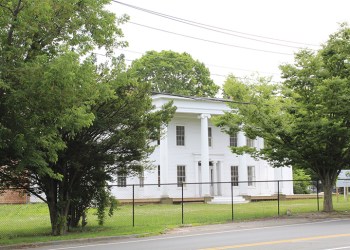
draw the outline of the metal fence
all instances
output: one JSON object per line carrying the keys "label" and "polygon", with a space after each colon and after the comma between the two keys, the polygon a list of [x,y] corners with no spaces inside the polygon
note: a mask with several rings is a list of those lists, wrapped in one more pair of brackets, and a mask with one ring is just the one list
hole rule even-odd
{"label": "metal fence", "polygon": [[[111,186],[111,190],[118,202],[118,206],[112,217],[107,217],[105,222],[104,227],[133,232],[138,228],[145,228],[156,227],[163,228],[191,224],[205,224],[220,223],[270,217],[286,216],[309,212],[316,212],[323,209],[323,202],[322,187],[318,181],[254,181],[252,182],[240,182],[236,183],[230,182],[151,184],[138,184],[118,186]],[[47,205],[37,198],[26,193],[22,190],[7,190],[0,194],[0,245],[6,239],[18,237],[29,237],[35,235],[47,235],[51,232],[49,215]],[[348,211],[350,207],[345,187],[339,193],[335,191],[333,201],[334,209],[340,211]],[[87,228],[99,227],[95,208],[91,208],[87,214]],[[293,193],[288,195],[284,192],[289,185],[297,186],[298,182],[304,184],[300,190],[308,194]],[[251,195],[239,196],[237,189],[243,185],[249,189]],[[259,191],[266,187],[276,191],[275,193],[267,195]],[[209,197],[203,197],[199,195],[204,189],[215,193]],[[158,196],[153,195],[158,192]]]}
{"label": "metal fence", "polygon": [[[111,186],[113,193],[119,202],[121,208],[129,207],[131,215],[129,222],[133,226],[143,226],[158,222],[178,224],[187,224],[210,223],[245,220],[253,218],[275,217],[283,215],[290,215],[294,213],[321,211],[322,206],[323,196],[319,185],[317,181],[294,181],[257,181],[225,182],[156,184],[138,184],[119,186]],[[284,193],[283,186],[289,185],[293,186],[293,183],[303,183],[307,188],[304,193],[296,194]],[[214,186],[219,186],[222,191],[218,194],[210,194],[209,197],[197,196],[201,189],[212,190]],[[251,190],[250,194],[240,195],[236,189],[240,186],[245,184]],[[273,187],[276,192],[272,194],[268,194],[260,192],[262,185],[268,185]],[[153,205],[155,213],[148,212],[146,215],[146,207],[151,208]],[[160,194],[156,198],[154,194],[157,188]],[[161,192],[164,188],[167,192]],[[162,196],[162,193],[166,193],[166,196]],[[147,215],[147,221],[143,219]],[[159,217],[167,217],[162,219]]]}

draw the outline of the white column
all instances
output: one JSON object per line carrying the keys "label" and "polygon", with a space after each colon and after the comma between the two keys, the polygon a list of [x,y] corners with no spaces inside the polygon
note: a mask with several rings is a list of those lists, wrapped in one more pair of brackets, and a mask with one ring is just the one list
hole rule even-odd
{"label": "white column", "polygon": [[[168,182],[168,130],[167,126],[163,126],[161,134],[160,145],[160,178],[161,184],[169,183]],[[169,197],[167,185],[161,185],[162,198],[163,197]]]}
{"label": "white column", "polygon": [[[246,154],[244,154],[239,156],[239,166],[238,170],[239,174],[239,181],[244,181],[244,183],[239,183],[239,194],[241,195],[245,195],[247,194],[248,186],[248,182],[247,184],[248,179],[247,164]],[[246,138],[243,132],[239,132],[237,136],[238,136],[238,146],[242,146],[246,145]]]}
{"label": "white column", "polygon": [[[210,114],[202,114],[198,117],[201,119],[201,166],[202,182],[210,183],[209,172],[209,155],[208,134],[208,119],[211,117]],[[206,185],[202,185],[202,196],[207,197],[205,196],[210,196],[210,184],[204,184]]]}

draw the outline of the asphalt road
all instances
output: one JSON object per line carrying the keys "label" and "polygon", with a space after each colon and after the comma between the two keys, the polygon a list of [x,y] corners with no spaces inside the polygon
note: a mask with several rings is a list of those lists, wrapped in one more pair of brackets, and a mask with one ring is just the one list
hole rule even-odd
{"label": "asphalt road", "polygon": [[141,250],[152,250],[163,249],[167,250],[180,249],[191,249],[212,250],[231,249],[264,250],[266,249],[301,250],[305,249],[310,250],[337,250],[350,249],[350,219],[343,219],[301,220],[283,219],[241,223],[237,223],[196,227],[184,227],[163,235],[153,237],[137,238],[124,238],[101,241],[91,241],[87,243],[79,243],[73,242],[66,244],[43,246],[32,249],[39,250],[70,250],[74,249],[81,250],[91,250],[95,249],[108,250],[116,249]]}

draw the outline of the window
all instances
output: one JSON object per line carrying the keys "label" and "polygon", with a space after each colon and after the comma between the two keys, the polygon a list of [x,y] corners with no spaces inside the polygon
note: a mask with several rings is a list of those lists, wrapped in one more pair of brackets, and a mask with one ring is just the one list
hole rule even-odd
{"label": "window", "polygon": [[140,187],[144,187],[144,171],[142,170],[139,174],[139,185]]}
{"label": "window", "polygon": [[184,146],[185,144],[185,127],[183,126],[176,126],[176,145],[179,146]]}
{"label": "window", "polygon": [[232,186],[238,186],[238,166],[231,166],[231,180]]}
{"label": "window", "polygon": [[248,186],[255,186],[255,167],[253,166],[248,166],[247,171],[248,169]]}
{"label": "window", "polygon": [[253,139],[246,137],[246,145],[249,147],[254,147],[255,146],[254,143],[254,139]]}
{"label": "window", "polygon": [[180,187],[183,185],[181,184],[186,182],[186,178],[185,167],[184,165],[178,165],[177,168],[177,186]]}
{"label": "window", "polygon": [[158,187],[160,187],[160,165],[158,165],[158,178],[157,179],[158,183]]}
{"label": "window", "polygon": [[210,127],[208,127],[208,146],[211,147],[212,147],[212,128]]}
{"label": "window", "polygon": [[238,145],[238,140],[237,133],[236,133],[232,135],[230,135],[230,146],[233,147],[237,147]]}
{"label": "window", "polygon": [[119,187],[126,187],[127,183],[126,182],[126,175],[124,174],[118,174],[117,181],[118,188]]}

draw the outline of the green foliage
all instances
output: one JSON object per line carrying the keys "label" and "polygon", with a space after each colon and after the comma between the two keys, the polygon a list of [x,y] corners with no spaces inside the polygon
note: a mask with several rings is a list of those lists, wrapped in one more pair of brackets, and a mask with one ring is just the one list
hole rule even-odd
{"label": "green foliage", "polygon": [[[115,26],[116,16],[102,7],[110,1],[104,0],[70,1],[35,0],[31,1],[13,0],[0,4],[0,157],[0,166],[11,166],[11,170],[24,172],[27,167],[34,168],[39,175],[49,175],[60,180],[61,176],[50,169],[47,162],[56,162],[58,158],[58,152],[67,147],[62,139],[62,134],[72,136],[84,127],[90,126],[94,118],[89,107],[98,99],[105,98],[103,88],[98,82],[98,76],[92,58],[85,55],[90,52],[97,46],[110,51],[118,44],[117,38],[122,35],[121,30]],[[11,173],[3,174],[9,178]],[[125,17],[117,20],[123,22]],[[80,57],[84,55],[86,59]]]}
{"label": "green foliage", "polygon": [[130,74],[138,78],[139,81],[152,84],[152,91],[193,96],[214,97],[217,93],[219,88],[210,77],[210,73],[203,63],[193,59],[188,53],[178,53],[171,51],[163,51],[159,52],[153,51],[149,51],[139,59],[133,61],[130,70]]}
{"label": "green foliage", "polygon": [[109,217],[113,216],[114,210],[116,207],[117,203],[114,197],[112,196],[111,195],[109,191],[105,189],[101,189],[96,198],[97,210],[96,214],[97,212],[98,225],[102,226],[103,225],[105,221],[106,211],[107,207],[109,207],[108,211],[108,215]]}
{"label": "green foliage", "polygon": [[303,169],[293,169],[293,181],[294,179],[293,186],[293,190],[294,194],[308,194],[310,193],[310,189],[309,188],[311,183],[311,179],[310,175],[307,175]]}
{"label": "green foliage", "polygon": [[[162,124],[169,121],[174,109],[170,104],[165,105],[163,110],[153,111],[150,84],[143,84],[125,72],[125,65],[123,59],[109,56],[117,46],[126,44],[121,39],[122,33],[118,25],[126,21],[127,17],[118,18],[105,8],[110,0],[59,1],[49,0],[10,0],[0,3],[0,179],[0,185],[27,188],[48,204],[53,235],[65,234],[68,219],[71,227],[76,226],[100,191],[107,181],[111,181],[120,168],[126,169],[129,174],[135,172],[144,164],[143,160],[153,149],[151,141],[159,131]],[[99,64],[92,52],[98,48],[107,52],[106,62]]]}
{"label": "green foliage", "polygon": [[[347,25],[343,24],[338,32],[330,36],[330,38],[320,51],[315,52],[303,50],[295,54],[295,63],[281,66],[282,76],[285,80],[280,84],[270,83],[269,79],[259,78],[254,81],[239,81],[233,76],[229,76],[225,82],[224,91],[225,95],[234,101],[230,104],[234,111],[220,118],[216,123],[228,132],[242,129],[251,138],[260,137],[265,140],[265,147],[254,152],[249,152],[268,160],[274,167],[289,166],[294,166],[301,169],[310,169],[322,182],[325,193],[324,210],[332,211],[332,188],[340,170],[349,167],[350,159],[350,128],[349,124],[350,86],[350,65],[348,61],[350,50],[350,30]],[[241,148],[238,152],[246,152],[245,148]]]}

